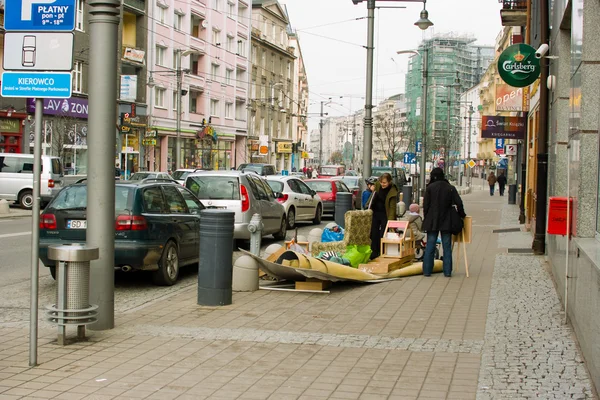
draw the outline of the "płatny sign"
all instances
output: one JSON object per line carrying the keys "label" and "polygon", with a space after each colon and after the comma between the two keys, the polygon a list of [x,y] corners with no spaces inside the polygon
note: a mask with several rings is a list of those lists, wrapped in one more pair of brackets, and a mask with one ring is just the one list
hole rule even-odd
{"label": "p\u0142atny sign", "polygon": [[5,3],[5,10],[4,27],[6,31],[73,31],[75,26],[75,0],[7,0]]}
{"label": "p\u0142atny sign", "polygon": [[539,59],[535,57],[536,50],[531,46],[524,44],[517,44],[507,47],[498,58],[498,63],[497,67],[500,75],[504,82],[513,87],[526,87],[536,81],[539,76],[541,71]]}
{"label": "p\u0142atny sign", "polygon": [[526,118],[524,117],[485,116],[482,116],[482,132],[481,137],[484,138],[520,139],[521,140],[525,139],[526,133]]}

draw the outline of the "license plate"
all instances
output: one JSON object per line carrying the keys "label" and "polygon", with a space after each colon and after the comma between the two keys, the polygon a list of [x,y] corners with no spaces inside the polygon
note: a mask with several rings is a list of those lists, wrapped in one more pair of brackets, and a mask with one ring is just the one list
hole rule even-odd
{"label": "license plate", "polygon": [[213,209],[227,209],[227,207],[225,206],[210,206],[206,208]]}
{"label": "license plate", "polygon": [[67,220],[67,223],[66,228],[69,229],[86,229],[87,227],[87,221],[85,220]]}

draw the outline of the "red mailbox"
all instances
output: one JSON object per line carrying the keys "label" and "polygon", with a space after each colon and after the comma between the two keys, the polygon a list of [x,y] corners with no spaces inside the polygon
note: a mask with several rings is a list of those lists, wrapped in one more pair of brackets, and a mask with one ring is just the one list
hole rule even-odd
{"label": "red mailbox", "polygon": [[567,201],[569,201],[569,216],[568,220],[571,221],[569,232],[572,233],[573,198],[569,199],[566,197],[550,197],[549,200],[547,233],[557,235],[567,235]]}

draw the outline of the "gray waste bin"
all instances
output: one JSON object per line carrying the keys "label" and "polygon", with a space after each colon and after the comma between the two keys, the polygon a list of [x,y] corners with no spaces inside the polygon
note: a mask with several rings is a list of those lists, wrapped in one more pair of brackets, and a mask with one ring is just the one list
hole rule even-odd
{"label": "gray waste bin", "polygon": [[89,305],[90,272],[90,261],[99,258],[99,248],[86,247],[84,243],[69,245],[49,246],[48,251],[48,258],[57,261],[56,270],[57,289],[56,298],[56,304],[46,307],[48,319],[58,325],[58,344],[66,345],[66,325],[72,325],[77,326],[78,339],[83,340],[85,336],[85,325],[96,323],[97,305]]}
{"label": "gray waste bin", "polygon": [[406,206],[406,210],[408,210],[413,201],[412,202],[413,187],[409,185],[404,185],[401,190],[402,190],[402,194],[403,202],[404,202]]}
{"label": "gray waste bin", "polygon": [[517,189],[517,185],[515,184],[510,184],[512,185],[508,185],[508,204],[516,204]]}
{"label": "gray waste bin", "polygon": [[233,266],[232,262],[234,223],[235,213],[231,211],[214,209],[201,210],[199,257],[197,304],[208,306],[219,306],[232,304],[232,276]]}
{"label": "gray waste bin", "polygon": [[344,192],[338,192],[336,196],[335,207],[334,219],[337,225],[342,226],[340,227],[345,228],[345,212],[352,210],[352,193]]}

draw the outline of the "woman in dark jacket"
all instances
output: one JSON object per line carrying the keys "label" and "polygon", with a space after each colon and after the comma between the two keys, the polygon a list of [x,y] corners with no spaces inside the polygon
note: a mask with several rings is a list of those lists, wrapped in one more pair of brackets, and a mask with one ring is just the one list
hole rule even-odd
{"label": "woman in dark jacket", "polygon": [[372,250],[371,259],[377,258],[380,254],[380,245],[383,234],[387,225],[387,220],[396,220],[396,209],[398,194],[398,190],[392,182],[391,173],[383,173],[375,185],[375,189],[368,202],[368,209],[373,210],[373,218],[371,230],[371,248]]}
{"label": "woman in dark jacket", "polygon": [[452,248],[451,215],[452,208],[455,204],[461,219],[466,216],[461,198],[455,188],[445,178],[442,168],[434,168],[431,172],[430,184],[426,188],[424,199],[424,219],[422,229],[427,232],[427,243],[423,263],[423,272],[424,276],[431,276],[433,269],[434,256],[437,239],[439,234],[441,233],[443,251],[443,272],[446,277],[450,277],[452,272]]}

